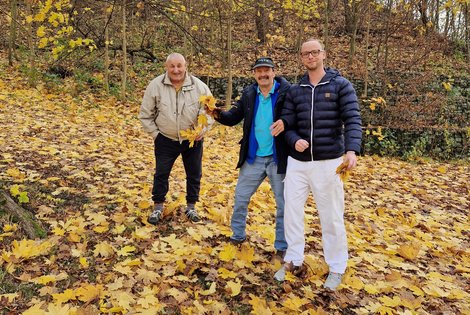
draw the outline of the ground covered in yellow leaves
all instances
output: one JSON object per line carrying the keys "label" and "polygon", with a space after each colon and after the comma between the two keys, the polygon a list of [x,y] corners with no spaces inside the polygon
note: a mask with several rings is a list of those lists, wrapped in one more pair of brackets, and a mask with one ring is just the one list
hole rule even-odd
{"label": "ground covered in yellow leaves", "polygon": [[66,93],[50,92],[44,87],[30,88],[17,77],[3,73],[0,77],[0,181],[4,184],[3,189],[10,192],[48,228],[47,238],[39,240],[24,239],[13,221],[3,218],[0,222],[0,305],[5,313],[44,314],[97,314],[101,313],[134,314],[300,314],[439,314],[470,313],[469,278],[470,274],[469,237],[469,164],[463,163],[405,162],[393,159],[367,156],[360,158],[358,167],[347,182],[347,226],[351,258],[342,286],[337,293],[325,292],[322,286],[327,270],[322,257],[320,228],[313,200],[309,198],[306,217],[309,276],[304,282],[291,276],[283,285],[272,277],[281,264],[274,257],[274,202],[268,184],[264,183],[251,201],[248,225],[249,241],[237,248],[226,242],[237,174],[236,166],[240,129],[217,126],[205,137],[204,167],[201,200],[197,205],[204,220],[196,224],[190,223],[182,214],[185,196],[182,162],[178,160],[171,177],[169,198],[163,222],[155,227],[145,222],[150,210],[151,182],[154,164],[152,141],[142,130],[137,117],[139,102],[122,104],[110,98],[100,98],[88,94],[72,97]]}

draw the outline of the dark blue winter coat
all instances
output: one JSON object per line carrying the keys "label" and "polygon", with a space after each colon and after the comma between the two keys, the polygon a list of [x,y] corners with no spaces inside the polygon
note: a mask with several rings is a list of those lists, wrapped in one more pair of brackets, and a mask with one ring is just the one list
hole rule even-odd
{"label": "dark blue winter coat", "polygon": [[[348,151],[360,152],[362,133],[358,101],[355,90],[350,82],[339,74],[337,70],[325,67],[326,74],[316,86],[311,85],[307,73],[298,84],[292,85],[287,93],[281,117],[285,124],[285,136],[289,149],[289,155],[298,160],[303,161],[322,160],[338,158]],[[309,148],[302,152],[295,151],[295,144],[300,138],[309,142]]]}
{"label": "dark blue winter coat", "polygon": [[[247,159],[249,148],[249,141],[254,115],[254,109],[256,100],[258,96],[257,92],[258,84],[255,83],[245,88],[240,99],[227,111],[221,112],[219,117],[215,119],[223,125],[233,126],[239,123],[243,120],[243,135],[240,144],[239,160],[236,168],[240,168]],[[277,172],[280,174],[285,174],[287,162],[287,149],[283,132],[274,138],[277,167]],[[274,108],[273,117],[274,121],[278,120],[280,117],[286,93],[290,86],[290,84],[284,77],[275,77],[275,81],[279,83],[276,91],[278,94]]]}

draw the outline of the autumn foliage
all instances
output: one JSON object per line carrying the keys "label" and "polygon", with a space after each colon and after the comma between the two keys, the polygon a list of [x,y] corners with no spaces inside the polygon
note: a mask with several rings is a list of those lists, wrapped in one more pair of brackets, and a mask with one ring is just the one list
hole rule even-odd
{"label": "autumn foliage", "polygon": [[30,89],[20,76],[2,71],[0,75],[0,180],[6,190],[27,198],[21,203],[48,227],[47,238],[34,240],[23,238],[15,222],[7,219],[0,220],[0,306],[6,313],[43,314],[301,314],[470,314],[468,286],[470,273],[468,214],[470,207],[468,179],[469,164],[449,164],[420,161],[413,164],[394,159],[363,156],[345,184],[347,195],[345,216],[350,252],[349,265],[342,285],[337,293],[327,292],[321,287],[328,271],[322,258],[320,226],[312,198],[307,201],[306,218],[308,278],[302,281],[288,274],[285,284],[276,282],[272,276],[282,263],[274,255],[274,202],[268,183],[263,183],[251,201],[248,222],[248,241],[237,248],[225,240],[230,234],[229,223],[237,174],[235,167],[241,130],[217,125],[205,136],[201,200],[197,205],[204,220],[196,224],[189,222],[183,214],[185,181],[182,163],[178,160],[170,180],[170,191],[163,221],[156,226],[149,225],[146,220],[150,210],[151,181],[154,164],[152,140],[143,131],[137,118],[139,101],[123,104],[112,98],[86,93],[76,96],[52,91],[41,85]]}

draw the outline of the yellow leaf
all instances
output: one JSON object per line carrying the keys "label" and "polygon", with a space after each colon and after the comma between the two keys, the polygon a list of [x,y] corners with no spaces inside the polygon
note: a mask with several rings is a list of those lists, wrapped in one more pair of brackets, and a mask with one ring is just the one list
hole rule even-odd
{"label": "yellow leaf", "polygon": [[441,167],[437,167],[439,168],[437,169],[439,173],[444,174],[447,172],[447,167],[445,166],[439,166]]}
{"label": "yellow leaf", "polygon": [[393,299],[387,296],[380,296],[382,297],[378,297],[378,300],[382,302],[383,304],[384,305],[388,307],[396,307],[400,305],[401,305],[402,301],[401,301],[400,297],[396,296],[393,297]]}
{"label": "yellow leaf", "polygon": [[94,255],[95,257],[100,256],[106,258],[110,256],[114,253],[114,250],[112,246],[107,242],[102,242],[95,245]]}
{"label": "yellow leaf", "polygon": [[152,231],[155,229],[152,227],[143,227],[141,228],[136,228],[136,229],[133,234],[134,238],[139,239],[148,239],[152,237]]}
{"label": "yellow leaf", "polygon": [[46,313],[43,309],[42,311],[42,307],[44,303],[45,302],[39,302],[39,303],[34,305],[28,309],[24,312],[23,311],[22,315],[45,315]]}
{"label": "yellow leaf", "polygon": [[206,115],[204,114],[200,114],[198,117],[198,125],[207,126],[208,124],[208,119]]}
{"label": "yellow leaf", "polygon": [[11,195],[15,197],[16,196],[20,195],[21,191],[20,193],[20,189],[18,185],[14,185],[10,187],[10,191]]}
{"label": "yellow leaf", "polygon": [[19,297],[19,294],[17,293],[10,293],[8,294],[0,294],[0,300],[3,300],[5,299],[9,302],[7,303],[11,303],[13,302],[15,298]]}
{"label": "yellow leaf", "polygon": [[232,297],[237,295],[240,293],[242,286],[239,279],[238,278],[236,282],[232,281],[228,281],[226,287],[228,289],[229,289],[230,294]]}
{"label": "yellow leaf", "polygon": [[236,253],[236,256],[238,260],[237,262],[238,264],[243,263],[240,265],[246,266],[250,266],[252,263],[255,257],[254,256],[254,248],[248,245],[244,244],[239,252]]}
{"label": "yellow leaf", "polygon": [[151,204],[146,200],[141,200],[140,202],[139,200],[138,207],[142,210],[144,210],[150,208]]}
{"label": "yellow leaf", "polygon": [[79,288],[75,290],[76,295],[78,299],[79,300],[86,303],[92,301],[97,298],[100,297],[103,292],[103,287],[102,285],[98,285],[94,286],[90,284],[82,284]]}
{"label": "yellow leaf", "polygon": [[253,308],[252,312],[253,314],[262,315],[271,315],[273,314],[271,310],[268,306],[265,300],[254,295],[250,293],[249,295],[250,297],[249,303],[252,307]]}
{"label": "yellow leaf", "polygon": [[36,34],[37,34],[38,37],[44,37],[46,33],[45,32],[45,28],[44,26],[40,26],[37,30]]}
{"label": "yellow leaf", "polygon": [[67,289],[62,293],[54,294],[52,294],[53,299],[58,303],[61,304],[61,303],[65,303],[71,300],[75,300],[76,298],[75,290]]}
{"label": "yellow leaf", "polygon": [[225,279],[230,278],[235,278],[237,275],[238,274],[234,272],[226,269],[224,268],[219,268],[218,270],[218,274],[221,278]]}
{"label": "yellow leaf", "polygon": [[427,293],[428,295],[439,298],[446,297],[450,294],[439,287],[433,284],[429,283],[424,287],[423,286],[423,291]]}
{"label": "yellow leaf", "polygon": [[208,295],[214,294],[216,291],[216,282],[212,282],[210,288],[208,290],[200,291],[199,294],[207,296]]}
{"label": "yellow leaf", "polygon": [[345,282],[345,284],[356,290],[360,291],[364,286],[364,285],[363,281],[359,278],[355,276],[351,276],[353,277],[348,277]]}
{"label": "yellow leaf", "polygon": [[57,279],[53,276],[49,275],[44,275],[46,276],[42,276],[32,279],[31,278],[31,282],[38,284],[46,285],[51,282],[55,282],[56,280]]}
{"label": "yellow leaf", "polygon": [[424,296],[424,293],[421,288],[418,287],[414,285],[410,286],[409,288],[413,293],[416,296]]}
{"label": "yellow leaf", "polygon": [[398,254],[402,257],[409,260],[414,260],[418,256],[420,249],[419,244],[413,243],[415,244],[409,245],[405,244],[400,246],[400,247],[398,250]]}
{"label": "yellow leaf", "polygon": [[85,269],[89,267],[89,264],[86,258],[84,257],[80,257],[79,260],[79,262],[82,267],[83,268]]}
{"label": "yellow leaf", "polygon": [[376,294],[380,292],[377,287],[374,286],[370,284],[366,284],[364,287],[364,289],[367,293],[372,294]]}
{"label": "yellow leaf", "polygon": [[345,182],[349,179],[350,173],[349,169],[348,171],[347,168],[348,164],[344,163],[343,163],[337,167],[336,172],[340,177],[340,179],[344,182]]}
{"label": "yellow leaf", "polygon": [[4,228],[3,226],[3,231],[6,232],[15,232],[17,230],[18,226],[16,223],[12,225],[8,224],[5,224]]}
{"label": "yellow leaf", "polygon": [[6,174],[14,178],[15,179],[19,179],[21,180],[25,178],[25,174],[20,171],[19,169],[15,168],[9,168],[8,170],[7,168]]}
{"label": "yellow leaf", "polygon": [[118,255],[121,256],[128,256],[132,254],[136,249],[134,246],[126,245],[118,251],[117,252]]}
{"label": "yellow leaf", "polygon": [[290,297],[283,301],[282,305],[285,307],[295,312],[301,312],[301,307],[310,302],[305,298],[301,298],[292,294],[289,294]]}
{"label": "yellow leaf", "polygon": [[449,91],[452,90],[452,84],[449,82],[442,82],[442,84],[445,90]]}
{"label": "yellow leaf", "polygon": [[236,248],[231,244],[226,244],[223,249],[219,254],[219,259],[227,262],[235,258],[236,252]]}

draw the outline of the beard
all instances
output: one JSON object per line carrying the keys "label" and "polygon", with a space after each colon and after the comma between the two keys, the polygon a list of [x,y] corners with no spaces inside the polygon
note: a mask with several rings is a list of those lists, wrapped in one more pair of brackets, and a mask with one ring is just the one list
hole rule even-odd
{"label": "beard", "polygon": [[306,69],[310,71],[313,71],[318,69],[319,67],[320,69],[320,66],[318,62],[314,62],[316,63],[309,64],[305,64]]}

